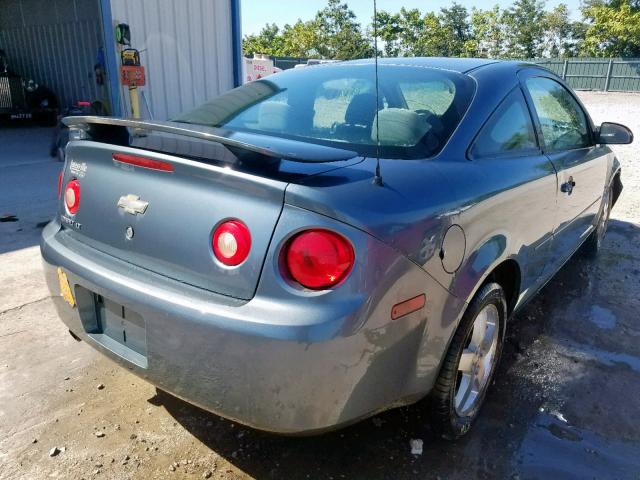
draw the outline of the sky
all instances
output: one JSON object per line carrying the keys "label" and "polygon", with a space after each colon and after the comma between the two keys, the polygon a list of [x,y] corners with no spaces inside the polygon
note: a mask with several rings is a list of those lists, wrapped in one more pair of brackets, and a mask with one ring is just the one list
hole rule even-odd
{"label": "sky", "polygon": [[[243,35],[258,33],[266,23],[275,23],[282,27],[285,23],[294,24],[298,19],[307,20],[312,18],[318,10],[322,9],[327,4],[326,0],[241,0],[241,11]],[[423,11],[431,10],[436,11],[448,6],[453,2],[442,0],[377,0],[377,9],[396,12],[402,7],[409,9],[417,8]],[[363,26],[369,24],[373,13],[373,0],[346,0],[350,8],[356,13],[358,20]],[[458,1],[469,9],[473,7],[488,9],[497,3],[504,8],[509,7],[513,1],[503,0],[484,1],[472,0],[470,1]],[[579,0],[549,0],[545,3],[548,10],[560,3],[567,3],[573,18],[579,18]]]}

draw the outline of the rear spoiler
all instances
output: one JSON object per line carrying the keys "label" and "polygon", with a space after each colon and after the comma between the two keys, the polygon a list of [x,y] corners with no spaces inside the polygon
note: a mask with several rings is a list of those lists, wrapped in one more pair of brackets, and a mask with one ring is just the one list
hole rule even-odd
{"label": "rear spoiler", "polygon": [[165,121],[151,121],[119,118],[115,117],[83,116],[70,116],[63,119],[63,123],[71,129],[82,130],[91,135],[92,126],[101,126],[122,127],[123,131],[128,128],[133,129],[136,135],[146,131],[155,131],[178,135],[215,142],[234,149],[238,149],[270,157],[300,162],[334,162],[348,160],[358,156],[358,152],[272,136],[229,130],[199,125]]}

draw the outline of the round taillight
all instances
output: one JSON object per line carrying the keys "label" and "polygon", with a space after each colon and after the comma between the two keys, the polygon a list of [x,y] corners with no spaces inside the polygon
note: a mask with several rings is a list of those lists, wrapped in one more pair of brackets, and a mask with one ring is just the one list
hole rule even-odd
{"label": "round taillight", "polygon": [[65,204],[67,209],[70,214],[76,214],[78,210],[80,201],[80,183],[75,179],[67,183],[64,196],[65,200]]}
{"label": "round taillight", "polygon": [[295,236],[289,243],[286,248],[285,258],[288,271],[292,278],[303,286],[310,289],[324,289],[335,285],[347,276],[353,266],[355,257],[353,248],[350,242],[342,236],[334,232],[320,229],[314,229],[305,231]]}
{"label": "round taillight", "polygon": [[251,246],[251,236],[248,228],[244,223],[239,220],[230,220],[223,223],[218,226],[213,235],[212,242],[212,247],[215,255],[218,260],[225,265],[230,266],[236,266],[242,263],[248,257]]}

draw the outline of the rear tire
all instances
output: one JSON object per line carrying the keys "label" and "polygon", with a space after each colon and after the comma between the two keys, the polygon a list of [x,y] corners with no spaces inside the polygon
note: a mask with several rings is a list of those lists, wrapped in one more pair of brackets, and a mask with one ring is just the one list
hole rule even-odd
{"label": "rear tire", "polygon": [[434,430],[448,440],[454,440],[467,433],[479,412],[496,369],[502,350],[507,313],[507,304],[504,292],[500,285],[492,282],[481,287],[467,308],[453,338],[431,395],[431,419]]}
{"label": "rear tire", "polygon": [[611,188],[609,188],[605,191],[600,212],[598,216],[598,221],[595,228],[583,245],[583,253],[588,258],[595,259],[598,255],[601,249],[603,240],[607,229],[612,207],[612,201],[613,197]]}

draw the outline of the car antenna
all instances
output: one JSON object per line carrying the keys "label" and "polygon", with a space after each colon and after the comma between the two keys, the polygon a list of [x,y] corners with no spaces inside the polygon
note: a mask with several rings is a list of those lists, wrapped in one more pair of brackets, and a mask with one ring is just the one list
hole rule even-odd
{"label": "car antenna", "polygon": [[378,65],[378,43],[377,20],[377,5],[376,0],[373,0],[374,12],[374,54],[375,76],[376,106],[376,162],[376,166],[373,184],[379,186],[383,186],[383,183],[380,168],[380,152],[379,129],[379,103],[380,99],[379,92]]}

